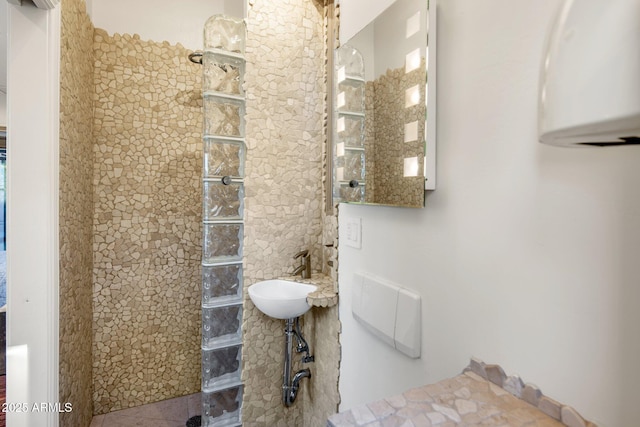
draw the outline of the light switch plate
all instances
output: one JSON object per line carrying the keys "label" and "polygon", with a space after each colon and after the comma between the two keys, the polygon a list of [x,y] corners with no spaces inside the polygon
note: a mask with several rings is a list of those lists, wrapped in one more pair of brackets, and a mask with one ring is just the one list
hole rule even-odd
{"label": "light switch plate", "polygon": [[346,222],[346,230],[344,234],[345,235],[346,245],[359,249],[361,248],[361,218],[348,218]]}

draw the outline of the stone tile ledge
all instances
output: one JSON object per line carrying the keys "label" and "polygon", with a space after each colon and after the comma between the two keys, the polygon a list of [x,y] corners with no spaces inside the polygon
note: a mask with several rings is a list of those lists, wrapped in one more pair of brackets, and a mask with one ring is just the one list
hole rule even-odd
{"label": "stone tile ledge", "polygon": [[337,305],[338,301],[338,295],[335,289],[333,278],[327,275],[319,273],[312,273],[311,278],[306,279],[302,279],[298,276],[292,276],[282,278],[284,279],[303,283],[316,285],[319,288],[314,292],[308,295],[307,300],[312,307],[331,307]]}
{"label": "stone tile ledge", "polygon": [[543,396],[538,388],[524,383],[517,377],[507,377],[498,365],[487,365],[473,358],[470,365],[458,376],[425,386],[409,390],[401,394],[354,408],[331,416],[328,420],[327,427],[350,427],[355,426],[378,427],[391,427],[436,426],[440,427],[463,426],[541,427],[597,427],[592,423],[584,420],[574,409]]}
{"label": "stone tile ledge", "polygon": [[464,369],[463,373],[471,372],[483,378],[500,387],[514,396],[535,407],[550,417],[569,427],[598,427],[595,423],[587,421],[572,407],[560,403],[555,400],[543,395],[538,387],[529,383],[524,383],[520,377],[516,376],[507,376],[502,368],[498,365],[487,365],[482,361],[475,358],[472,358],[468,367]]}

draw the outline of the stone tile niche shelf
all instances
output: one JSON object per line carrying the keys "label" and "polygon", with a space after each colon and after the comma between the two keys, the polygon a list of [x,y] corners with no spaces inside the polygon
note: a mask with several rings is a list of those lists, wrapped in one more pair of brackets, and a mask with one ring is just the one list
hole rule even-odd
{"label": "stone tile niche shelf", "polygon": [[497,365],[487,365],[473,358],[470,365],[458,376],[429,385],[409,390],[401,394],[354,408],[350,410],[331,416],[328,421],[328,427],[373,426],[386,426],[390,427],[411,425],[448,427],[460,425],[469,426],[551,427],[596,427],[596,425],[583,419],[573,408],[559,403],[543,395],[538,388],[530,384],[525,384],[518,376],[506,376],[503,370]]}
{"label": "stone tile niche shelf", "polygon": [[337,305],[338,301],[338,297],[332,277],[322,274],[316,273],[312,273],[311,278],[302,279],[298,276],[293,277],[289,276],[282,279],[308,284],[316,285],[318,289],[307,296],[307,301],[311,307],[331,307]]}
{"label": "stone tile niche shelf", "polygon": [[243,90],[245,67],[244,51],[246,32],[245,23],[217,14],[206,21],[204,30],[203,77],[203,111],[204,115],[203,146],[203,213],[202,308],[202,426],[240,426],[243,389],[241,378],[242,354],[243,270],[242,262],[244,190],[245,122],[245,98]]}

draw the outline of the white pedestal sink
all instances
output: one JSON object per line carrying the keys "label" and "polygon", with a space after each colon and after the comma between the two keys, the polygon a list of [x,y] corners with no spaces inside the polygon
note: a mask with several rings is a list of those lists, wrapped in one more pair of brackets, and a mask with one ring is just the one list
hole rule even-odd
{"label": "white pedestal sink", "polygon": [[285,354],[282,393],[283,404],[288,407],[294,403],[299,389],[299,383],[304,378],[311,378],[311,372],[309,368],[300,370],[291,379],[292,343],[292,336],[298,340],[297,353],[305,352],[306,356],[302,359],[303,363],[314,362],[314,357],[309,354],[309,346],[302,336],[299,325],[299,318],[311,308],[307,301],[308,294],[317,290],[317,286],[287,280],[275,279],[258,282],[248,287],[248,291],[250,298],[257,308],[265,314],[273,318],[285,320]]}
{"label": "white pedestal sink", "polygon": [[265,314],[276,319],[292,319],[302,315],[311,308],[307,301],[308,294],[316,290],[318,286],[280,279],[275,279],[258,282],[248,287],[248,291],[250,298],[257,308]]}

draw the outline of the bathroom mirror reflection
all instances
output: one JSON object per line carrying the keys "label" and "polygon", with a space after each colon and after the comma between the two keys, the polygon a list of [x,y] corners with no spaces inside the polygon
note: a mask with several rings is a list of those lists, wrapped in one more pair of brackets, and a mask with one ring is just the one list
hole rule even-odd
{"label": "bathroom mirror reflection", "polygon": [[[434,88],[435,64],[433,60],[436,51],[427,43],[434,45],[435,38],[433,18],[429,19],[428,1],[424,0],[397,0],[335,51],[334,57],[333,130],[333,205],[342,202],[410,207],[424,207],[425,189],[435,189],[435,95]],[[432,87],[429,95],[427,82]]]}

